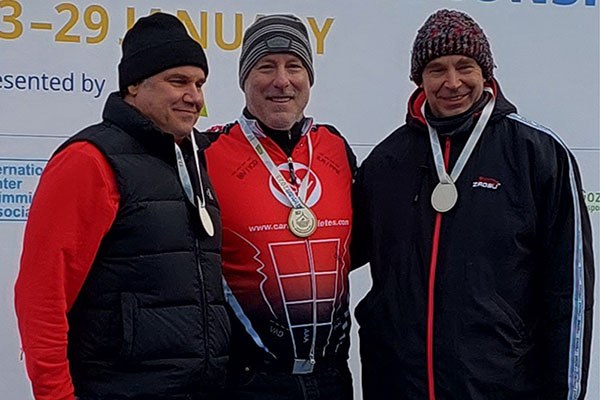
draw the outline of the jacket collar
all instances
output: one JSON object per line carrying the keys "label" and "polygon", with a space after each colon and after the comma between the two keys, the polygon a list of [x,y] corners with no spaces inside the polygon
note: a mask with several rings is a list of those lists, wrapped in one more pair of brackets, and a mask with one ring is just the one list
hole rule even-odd
{"label": "jacket collar", "polygon": [[[139,112],[136,108],[125,102],[118,92],[113,92],[108,97],[103,112],[103,119],[117,126],[131,136],[144,145],[148,150],[154,154],[161,154],[169,158],[174,160],[174,136],[161,130],[150,120]],[[209,146],[210,142],[206,136],[194,129],[193,132],[195,136],[199,150],[203,150]],[[187,141],[191,147],[191,140],[187,138],[182,141],[181,145],[185,148]]]}
{"label": "jacket collar", "polygon": [[251,128],[253,133],[259,138],[264,137],[268,137],[289,157],[292,153],[296,145],[300,140],[304,136],[312,129],[313,121],[311,117],[304,117],[293,125],[289,131],[285,130],[275,130],[268,127],[262,122],[256,118],[245,108],[241,117],[247,124]]}
{"label": "jacket collar", "polygon": [[[426,130],[426,125],[425,118],[421,112],[421,108],[426,99],[425,92],[420,86],[410,96],[408,104],[408,111],[406,117],[406,123],[417,128]],[[492,78],[484,85],[490,87],[496,99],[496,103],[490,121],[496,120],[498,118],[517,111],[516,107],[505,98],[496,79]],[[480,102],[478,102],[471,109],[462,114],[459,118],[472,113],[476,118],[481,110],[478,108]],[[434,117],[435,122],[442,125],[446,122],[452,123],[452,121],[444,121],[444,118],[435,119]],[[428,116],[431,124],[432,119]]]}
{"label": "jacket collar", "polygon": [[174,136],[162,131],[150,120],[139,112],[136,108],[125,102],[118,92],[113,92],[108,97],[103,112],[103,119],[116,125],[133,137],[141,142],[157,145],[166,145],[172,148],[174,141]]}

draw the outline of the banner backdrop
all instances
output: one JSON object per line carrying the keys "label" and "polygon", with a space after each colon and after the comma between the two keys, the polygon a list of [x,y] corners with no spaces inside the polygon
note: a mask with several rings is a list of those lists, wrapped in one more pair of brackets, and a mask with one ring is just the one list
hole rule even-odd
{"label": "banner backdrop", "polygon": [[[407,100],[415,85],[409,81],[410,49],[416,32],[430,13],[440,8],[460,9],[474,16],[488,35],[497,66],[495,73],[507,97],[516,104],[522,115],[550,127],[562,137],[579,161],[595,236],[596,271],[600,254],[600,10],[599,0],[342,0],[255,0],[251,2],[205,0],[193,2],[188,0],[66,1],[0,0],[0,288],[0,392],[4,399],[28,399],[32,397],[21,356],[13,304],[13,286],[17,274],[24,225],[39,177],[51,153],[63,140],[85,126],[99,121],[105,97],[117,88],[116,67],[120,57],[120,40],[136,19],[156,10],[175,13],[207,51],[211,71],[205,90],[208,114],[198,122],[199,129],[236,119],[243,106],[243,95],[238,86],[237,66],[243,30],[260,14],[279,12],[296,14],[306,22],[315,52],[316,80],[307,112],[319,122],[334,124],[348,139],[361,161],[373,146],[404,121]],[[596,310],[588,399],[600,399],[600,306]],[[351,274],[352,306],[356,305],[371,285],[367,266]],[[356,389],[356,399],[360,399],[360,373],[357,326],[353,327],[351,363]],[[596,299],[600,298],[600,284],[596,284]]]}

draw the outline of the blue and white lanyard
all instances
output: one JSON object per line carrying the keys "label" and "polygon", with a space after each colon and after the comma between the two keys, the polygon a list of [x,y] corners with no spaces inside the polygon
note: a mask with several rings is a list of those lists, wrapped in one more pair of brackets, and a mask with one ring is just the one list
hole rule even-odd
{"label": "blue and white lanyard", "polygon": [[[239,121],[242,132],[269,172],[289,200],[293,209],[301,209],[306,207],[305,204],[311,165],[312,161],[312,143],[310,135],[310,129],[308,129],[307,138],[308,142],[309,160],[308,170],[300,185],[299,192],[302,197],[301,199],[287,182],[285,178],[281,174],[266,150],[255,135],[251,126],[247,119],[242,117]],[[308,124],[313,124],[310,119]]]}

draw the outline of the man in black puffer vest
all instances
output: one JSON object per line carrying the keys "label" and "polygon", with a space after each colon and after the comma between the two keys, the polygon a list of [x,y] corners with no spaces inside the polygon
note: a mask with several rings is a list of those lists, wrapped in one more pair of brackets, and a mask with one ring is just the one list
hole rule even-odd
{"label": "man in black puffer vest", "polygon": [[49,162],[42,176],[31,209],[25,234],[20,272],[15,289],[15,302],[27,368],[36,400],[191,399],[211,399],[224,381],[230,330],[224,303],[221,275],[221,231],[219,207],[205,171],[203,151],[209,141],[193,130],[205,101],[201,90],[209,72],[203,48],[188,35],[183,24],[173,15],[158,13],[140,19],[123,39],[123,56],[119,65],[119,93],[112,93],[107,99],[101,123],[86,128],[61,145]]}

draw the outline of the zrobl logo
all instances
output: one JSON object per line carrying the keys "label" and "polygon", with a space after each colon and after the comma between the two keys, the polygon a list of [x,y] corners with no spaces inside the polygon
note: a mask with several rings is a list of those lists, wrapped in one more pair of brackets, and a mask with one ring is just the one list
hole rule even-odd
{"label": "zrobl logo", "polygon": [[[534,4],[552,4],[562,6],[570,6],[578,4],[576,3],[583,4],[586,6],[597,6],[597,0],[509,0],[513,3],[523,3],[528,1]],[[488,3],[498,1],[496,0],[481,0],[479,1]]]}

